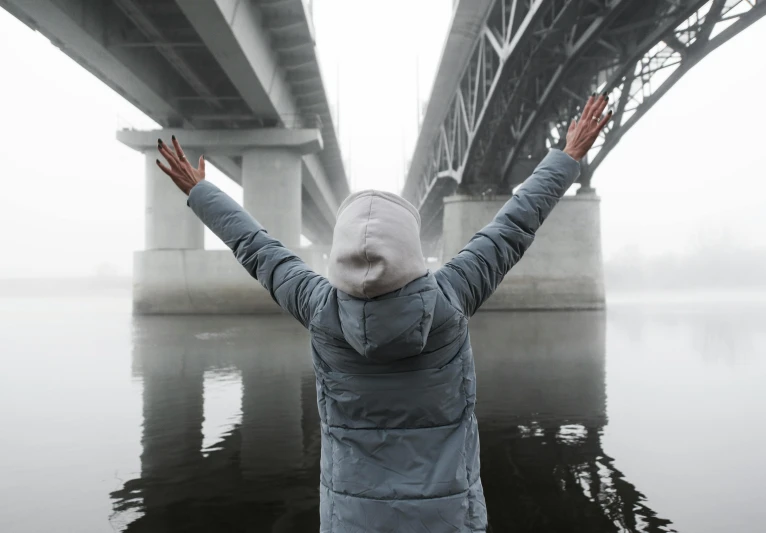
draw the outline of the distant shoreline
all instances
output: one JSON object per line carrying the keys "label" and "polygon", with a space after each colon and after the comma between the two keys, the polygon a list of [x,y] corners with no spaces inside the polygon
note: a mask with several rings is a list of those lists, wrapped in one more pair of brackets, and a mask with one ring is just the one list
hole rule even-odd
{"label": "distant shoreline", "polygon": [[766,286],[742,287],[734,287],[713,288],[709,287],[701,288],[654,289],[640,288],[633,289],[607,290],[606,294],[607,306],[630,304],[655,304],[659,303],[668,304],[680,303],[691,304],[696,302],[703,303],[713,302],[723,304],[747,303],[766,304]]}
{"label": "distant shoreline", "polygon": [[130,294],[132,290],[132,278],[128,276],[115,276],[113,277],[77,277],[55,278],[0,278],[0,297],[32,297],[93,295]]}
{"label": "distant shoreline", "polygon": [[[0,297],[44,297],[115,296],[131,297],[132,289],[132,278],[128,276],[100,277],[25,278],[0,278]],[[607,286],[607,304],[674,302],[715,301],[728,302],[766,302],[766,285],[719,287],[710,284],[704,287],[687,287],[670,289],[663,287],[628,287],[622,286],[611,288]]]}

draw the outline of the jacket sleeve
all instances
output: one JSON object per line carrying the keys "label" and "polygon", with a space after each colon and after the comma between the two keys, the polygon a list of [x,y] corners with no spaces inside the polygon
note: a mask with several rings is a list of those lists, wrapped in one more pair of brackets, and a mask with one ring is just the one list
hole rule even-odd
{"label": "jacket sleeve", "polygon": [[300,321],[307,328],[317,309],[322,305],[330,290],[329,282],[322,276],[314,272],[296,255],[285,247],[276,239],[272,238],[256,220],[236,202],[210,182],[203,180],[194,186],[190,192],[187,204],[207,227],[220,238],[232,251],[239,262],[270,294],[274,301]]}
{"label": "jacket sleeve", "polygon": [[522,257],[534,240],[535,233],[565,193],[579,176],[580,168],[579,163],[560,150],[552,150],[506,204],[499,211],[493,220],[475,235],[459,254],[438,270],[437,279],[450,285],[456,302],[466,316],[472,316],[492,294],[509,271]]}

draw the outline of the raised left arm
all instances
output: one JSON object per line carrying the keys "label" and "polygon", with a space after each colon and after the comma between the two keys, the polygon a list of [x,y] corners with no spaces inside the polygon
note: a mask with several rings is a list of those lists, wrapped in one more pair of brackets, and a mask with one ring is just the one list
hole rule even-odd
{"label": "raised left arm", "polygon": [[274,238],[241,206],[217,187],[204,179],[204,159],[200,157],[199,166],[195,169],[186,159],[178,142],[173,138],[174,151],[158,140],[158,148],[170,166],[157,162],[160,167],[188,197],[187,204],[207,227],[220,238],[232,251],[239,262],[270,294],[273,300],[307,327],[311,321],[315,312],[320,309],[331,289],[329,282],[322,276],[314,272],[295,254],[283,246],[281,242]]}
{"label": "raised left arm", "polygon": [[201,181],[193,187],[189,195],[188,204],[203,223],[231,249],[239,263],[266,289],[277,303],[307,327],[312,319],[315,311],[322,306],[330,290],[329,282],[322,276],[312,271],[298,256],[282,245],[280,241],[270,236],[255,219],[229,196],[208,181]]}

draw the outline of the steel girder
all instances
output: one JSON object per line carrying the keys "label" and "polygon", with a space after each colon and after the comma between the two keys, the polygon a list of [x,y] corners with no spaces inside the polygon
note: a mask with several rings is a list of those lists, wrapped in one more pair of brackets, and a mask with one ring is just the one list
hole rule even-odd
{"label": "steel girder", "polygon": [[562,146],[570,119],[578,114],[581,104],[591,92],[609,91],[615,115],[585,162],[580,184],[589,187],[592,174],[617,142],[686,72],[713,50],[766,14],[766,0],[497,0],[477,35],[472,56],[464,71],[438,135],[433,139],[427,162],[414,184],[408,184],[407,197],[421,210],[424,243],[435,242],[441,232],[442,198],[457,191],[470,194],[508,194],[524,179],[549,148]]}

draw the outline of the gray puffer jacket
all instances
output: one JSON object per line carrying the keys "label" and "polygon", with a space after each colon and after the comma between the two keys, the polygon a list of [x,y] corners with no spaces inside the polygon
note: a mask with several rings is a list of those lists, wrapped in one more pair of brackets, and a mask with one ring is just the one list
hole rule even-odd
{"label": "gray puffer jacket", "polygon": [[[272,237],[234,201],[209,182],[202,181],[191,190],[188,203],[201,220],[232,249],[239,262],[268,290],[275,301],[310,330],[318,403],[322,427],[320,503],[321,533],[403,532],[482,532],[487,530],[487,514],[479,473],[479,434],[475,414],[476,382],[467,321],[490,295],[531,244],[538,228],[579,174],[579,164],[564,153],[554,149],[486,227],[479,232],[456,257],[434,273],[426,271],[421,256],[413,262],[412,243],[420,224],[407,219],[406,211],[415,211],[402,200],[367,191],[344,205],[354,216],[339,215],[334,244],[346,248],[330,254],[339,280],[334,285],[308,268],[301,259]],[[348,244],[350,235],[361,235],[356,255]],[[388,238],[381,220],[398,225]],[[403,239],[411,245],[391,246]]]}

